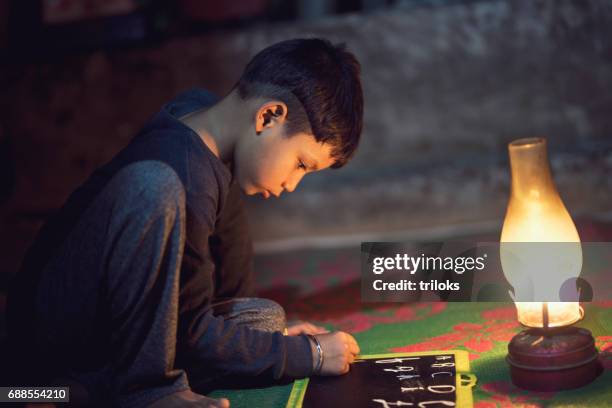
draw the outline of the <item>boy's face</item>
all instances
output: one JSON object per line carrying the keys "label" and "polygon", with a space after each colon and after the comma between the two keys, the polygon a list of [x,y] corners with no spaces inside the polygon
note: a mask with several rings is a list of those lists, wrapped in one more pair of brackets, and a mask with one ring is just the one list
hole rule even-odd
{"label": "boy's face", "polygon": [[286,106],[282,107],[283,113],[276,116],[270,116],[269,111],[276,112],[277,104],[270,107],[264,106],[257,115],[253,132],[244,136],[237,145],[234,158],[235,174],[242,189],[247,195],[261,194],[266,198],[273,196],[279,196],[284,191],[293,192],[305,174],[330,167],[335,162],[331,157],[331,146],[317,142],[313,135],[305,133],[298,133],[291,136],[285,135],[285,126]]}

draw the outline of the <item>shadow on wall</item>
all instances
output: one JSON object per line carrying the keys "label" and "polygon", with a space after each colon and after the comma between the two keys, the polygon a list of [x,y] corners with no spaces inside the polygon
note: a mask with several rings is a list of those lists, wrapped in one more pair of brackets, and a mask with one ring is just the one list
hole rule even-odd
{"label": "shadow on wall", "polygon": [[0,127],[0,206],[8,200],[13,194],[15,186],[15,163],[12,156],[12,151],[8,137],[4,136]]}

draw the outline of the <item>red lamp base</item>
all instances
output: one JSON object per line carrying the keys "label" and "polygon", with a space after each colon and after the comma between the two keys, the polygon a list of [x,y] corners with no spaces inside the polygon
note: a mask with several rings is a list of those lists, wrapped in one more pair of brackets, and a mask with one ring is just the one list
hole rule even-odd
{"label": "red lamp base", "polygon": [[571,327],[524,330],[513,337],[508,346],[508,352],[507,361],[510,366],[510,372],[512,381],[517,387],[534,391],[558,391],[581,387],[593,381],[602,371],[602,366],[599,360],[593,337],[587,329]]}

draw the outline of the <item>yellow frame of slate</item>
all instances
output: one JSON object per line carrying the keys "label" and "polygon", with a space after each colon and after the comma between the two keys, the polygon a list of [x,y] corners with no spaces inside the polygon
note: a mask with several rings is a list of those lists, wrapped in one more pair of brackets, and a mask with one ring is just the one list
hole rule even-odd
{"label": "yellow frame of slate", "polygon": [[[462,350],[441,350],[437,351],[416,352],[406,353],[392,353],[359,355],[356,359],[376,359],[402,357],[431,356],[442,355],[454,355],[455,359],[455,368],[457,373],[456,380],[456,408],[469,408],[473,407],[473,398],[471,388],[475,385],[477,380],[475,376],[469,372],[469,352]],[[295,381],[285,408],[301,408],[309,381],[309,377],[304,379]]]}

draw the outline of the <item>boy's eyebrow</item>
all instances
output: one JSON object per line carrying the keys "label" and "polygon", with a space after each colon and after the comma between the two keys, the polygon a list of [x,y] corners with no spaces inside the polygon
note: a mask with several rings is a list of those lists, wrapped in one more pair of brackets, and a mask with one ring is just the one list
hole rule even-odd
{"label": "boy's eyebrow", "polygon": [[317,161],[312,158],[308,153],[304,153],[303,156],[305,163],[310,170],[313,171],[317,171],[319,168]]}

